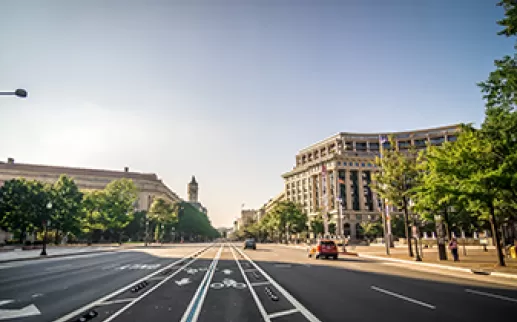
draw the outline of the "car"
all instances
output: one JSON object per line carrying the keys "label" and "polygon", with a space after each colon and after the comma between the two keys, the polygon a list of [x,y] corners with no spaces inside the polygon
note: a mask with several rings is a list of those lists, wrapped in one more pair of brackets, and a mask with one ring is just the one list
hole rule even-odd
{"label": "car", "polygon": [[256,248],[256,243],[254,239],[246,239],[244,243],[244,249],[248,249],[249,248],[255,250]]}
{"label": "car", "polygon": [[308,251],[308,257],[310,258],[314,256],[315,259],[319,259],[320,257],[327,258],[332,258],[335,260],[339,259],[338,258],[338,249],[335,242],[332,240],[327,239],[323,239],[319,241],[318,241],[315,245],[311,246]]}

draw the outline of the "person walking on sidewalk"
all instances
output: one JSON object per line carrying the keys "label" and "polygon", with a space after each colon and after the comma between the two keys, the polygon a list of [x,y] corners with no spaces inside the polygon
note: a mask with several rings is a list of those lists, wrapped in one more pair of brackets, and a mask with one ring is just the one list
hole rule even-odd
{"label": "person walking on sidewalk", "polygon": [[457,241],[455,237],[453,237],[449,244],[449,248],[451,251],[452,255],[454,259],[454,261],[459,261],[458,249],[458,245]]}

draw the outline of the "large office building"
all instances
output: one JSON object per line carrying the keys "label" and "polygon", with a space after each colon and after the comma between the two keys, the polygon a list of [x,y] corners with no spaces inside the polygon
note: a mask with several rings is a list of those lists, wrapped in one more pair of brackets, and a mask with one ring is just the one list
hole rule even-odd
{"label": "large office building", "polygon": [[107,184],[114,180],[124,178],[131,179],[137,187],[139,192],[139,196],[135,208],[139,210],[148,210],[154,198],[160,197],[171,203],[181,201],[181,198],[174,192],[170,190],[156,174],[148,173],[131,172],[127,166],[121,171],[79,168],[42,165],[15,163],[14,158],[10,158],[5,162],[0,162],[0,187],[5,181],[17,178],[24,178],[30,180],[36,180],[48,183],[53,183],[63,174],[73,178],[75,182],[81,190],[100,190],[105,188]]}
{"label": "large office building", "polygon": [[[342,231],[344,235],[354,239],[358,237],[358,228],[361,222],[380,219],[380,201],[370,188],[373,173],[378,170],[375,164],[375,158],[380,155],[381,147],[381,137],[387,137],[392,136],[397,144],[396,149],[403,151],[413,146],[419,149],[424,149],[429,145],[439,145],[447,141],[455,141],[460,128],[459,124],[422,130],[391,133],[350,133],[342,132],[301,150],[296,156],[296,163],[292,170],[282,175],[285,181],[285,199],[301,204],[310,218],[326,208],[329,215],[329,221],[338,224],[339,206],[341,204]],[[383,142],[383,148],[388,148],[390,143]]]}

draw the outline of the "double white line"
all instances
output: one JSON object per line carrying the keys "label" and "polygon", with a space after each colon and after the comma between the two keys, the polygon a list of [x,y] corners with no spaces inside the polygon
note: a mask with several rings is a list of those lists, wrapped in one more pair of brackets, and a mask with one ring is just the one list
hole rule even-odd
{"label": "double white line", "polygon": [[112,320],[130,307],[134,305],[148,294],[167,281],[176,275],[196,260],[197,260],[197,256],[211,248],[213,244],[190,254],[146,276],[109,294],[59,318],[53,322],[66,322],[79,315],[97,306],[103,305],[103,303],[114,297],[151,278],[183,262],[188,258],[193,258],[187,263],[180,267],[180,268],[147,291],[127,304],[114,314],[107,318],[104,322]]}

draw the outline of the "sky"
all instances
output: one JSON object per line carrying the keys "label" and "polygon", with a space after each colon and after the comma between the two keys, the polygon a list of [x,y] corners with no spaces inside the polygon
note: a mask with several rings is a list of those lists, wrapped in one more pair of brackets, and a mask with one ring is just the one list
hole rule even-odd
{"label": "sky", "polygon": [[493,66],[493,60],[514,51],[512,41],[496,34],[501,28],[495,23],[504,13],[492,0],[317,0],[182,0],[97,0],[81,1],[5,0],[0,5],[0,92],[22,87],[29,91],[29,98],[0,97],[0,159],[15,158],[16,162],[122,170],[126,166],[135,171],[156,173],[174,191],[186,199],[188,182],[194,174],[199,184],[199,199],[208,209],[210,219],[215,226],[230,226],[244,203],[246,208],[257,208],[284,190],[281,174],[292,169],[298,150],[339,132],[373,132],[410,130],[466,122],[481,123],[485,106],[476,83],[486,79]]}

